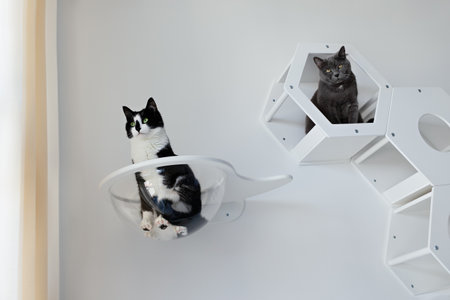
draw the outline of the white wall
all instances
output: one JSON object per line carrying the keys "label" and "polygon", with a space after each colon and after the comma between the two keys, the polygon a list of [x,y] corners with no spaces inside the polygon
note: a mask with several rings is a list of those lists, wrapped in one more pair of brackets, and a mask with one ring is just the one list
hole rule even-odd
{"label": "white wall", "polygon": [[[383,264],[388,215],[387,207],[373,190],[347,165],[299,167],[262,127],[259,118],[272,81],[280,74],[294,52],[297,42],[344,42],[353,44],[394,86],[440,86],[450,93],[449,70],[450,38],[448,34],[450,1],[360,1],[354,0],[292,1],[134,0],[59,0],[58,41],[59,68],[61,179],[60,191],[61,247],[61,300],[132,299],[413,299]],[[149,96],[154,96],[163,115],[175,151],[179,154],[203,154],[229,160],[241,174],[252,176],[262,176],[286,173],[294,174],[294,181],[284,188],[249,201],[244,215],[234,223],[218,225],[211,224],[191,237],[167,243],[152,241],[118,219],[110,203],[98,190],[98,182],[110,172],[129,163],[129,145],[125,134],[122,104],[137,109],[144,106]],[[427,295],[420,299],[450,299],[448,295]]]}

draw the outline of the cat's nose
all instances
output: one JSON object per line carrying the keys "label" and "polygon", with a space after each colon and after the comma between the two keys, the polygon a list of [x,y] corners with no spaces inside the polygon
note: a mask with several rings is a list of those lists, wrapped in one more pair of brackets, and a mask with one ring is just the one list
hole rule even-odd
{"label": "cat's nose", "polygon": [[339,77],[339,74],[334,74],[334,75],[336,78]]}
{"label": "cat's nose", "polygon": [[140,126],[140,123],[138,122],[136,122],[135,128],[139,133],[141,128]]}

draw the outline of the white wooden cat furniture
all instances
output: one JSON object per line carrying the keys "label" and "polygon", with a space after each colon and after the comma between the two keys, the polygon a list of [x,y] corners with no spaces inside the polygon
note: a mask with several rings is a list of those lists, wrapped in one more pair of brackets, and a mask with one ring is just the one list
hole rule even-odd
{"label": "white wooden cat furniture", "polygon": [[[343,44],[300,44],[282,75],[273,85],[262,114],[262,122],[272,136],[292,154],[298,163],[303,164],[351,161],[355,168],[380,194],[387,203],[390,210],[390,225],[386,255],[386,264],[412,294],[427,293],[450,287],[450,97],[440,88],[393,88],[352,46],[344,44],[358,84],[360,112],[364,121],[374,118],[374,123],[340,124],[331,124],[310,100],[318,85],[319,78],[318,70],[313,61],[314,56],[324,58],[337,52]],[[305,115],[309,116],[316,125],[309,133],[305,135]]]}
{"label": "white wooden cat furniture", "polygon": [[[319,78],[319,72],[313,61],[314,55],[323,58],[335,54],[343,44],[299,44],[294,56],[279,79],[274,83],[263,112],[263,123],[280,144],[294,155],[295,159],[301,164],[314,163],[323,163],[347,161],[355,154],[376,137],[385,135],[392,89],[385,79],[371,66],[369,62],[350,45],[345,44],[347,56],[357,80],[359,94],[358,99],[361,115],[365,121],[374,118],[374,123],[340,124],[331,124],[325,116],[312,104],[310,100],[318,86]],[[314,121],[316,125],[306,136],[304,131],[306,114]]]}
{"label": "white wooden cat furniture", "polygon": [[387,264],[397,276],[414,295],[450,287],[450,97],[441,88],[394,88],[392,102],[386,136],[379,139],[355,156],[352,162],[355,167],[380,194],[391,208],[391,219],[386,260]]}
{"label": "white wooden cat furniture", "polygon": [[201,215],[209,222],[226,222],[235,220],[241,215],[245,207],[245,200],[250,197],[279,187],[291,181],[293,176],[283,175],[259,179],[250,178],[239,175],[230,163],[219,159],[201,156],[173,156],[145,161],[127,166],[113,172],[104,178],[100,184],[100,188],[111,200],[114,207],[120,216],[132,223],[135,228],[139,228],[140,218],[140,200],[136,181],[134,173],[170,165],[189,164],[200,184],[202,193],[202,210]]}

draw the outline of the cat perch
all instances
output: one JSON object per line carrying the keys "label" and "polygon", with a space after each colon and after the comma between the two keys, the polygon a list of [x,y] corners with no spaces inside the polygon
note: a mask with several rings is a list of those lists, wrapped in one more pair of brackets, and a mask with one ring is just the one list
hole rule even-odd
{"label": "cat perch", "polygon": [[140,220],[140,201],[135,173],[164,166],[186,164],[190,166],[199,182],[202,190],[202,207],[201,216],[208,222],[228,222],[237,219],[242,213],[245,207],[245,200],[252,196],[272,190],[286,184],[292,180],[292,176],[286,175],[257,179],[245,177],[238,174],[230,163],[219,159],[200,156],[173,156],[145,161],[127,166],[113,172],[103,179],[100,184],[100,189],[109,196],[114,207],[120,216],[134,224],[135,228],[139,228]]}
{"label": "cat perch", "polygon": [[395,274],[414,295],[450,287],[450,176],[449,172],[450,162],[450,97],[441,88],[395,88],[392,97],[392,103],[386,135],[376,140],[353,158],[352,163],[360,173],[380,194],[392,209],[386,263]]}
{"label": "cat perch", "polygon": [[[315,163],[325,163],[348,160],[376,137],[385,135],[392,89],[385,79],[351,45],[345,44],[348,59],[351,63],[358,85],[358,99],[360,112],[364,120],[374,119],[374,123],[333,124],[318,110],[310,100],[318,86],[319,78],[319,72],[313,61],[314,56],[325,58],[337,52],[343,44],[299,44],[294,56],[279,79],[273,85],[262,116],[264,125],[282,146],[292,153],[297,161],[302,164]],[[307,114],[317,125],[305,136],[305,118]]]}
{"label": "cat perch", "polygon": [[[310,100],[318,86],[319,72],[313,61],[314,56],[325,58],[337,52],[342,44],[299,44],[294,56],[279,79],[274,83],[262,115],[262,122],[278,143],[290,152],[300,164],[327,163],[350,161],[355,168],[387,203],[390,210],[390,225],[386,255],[386,265],[413,295],[437,291],[450,286],[450,96],[439,88],[392,88],[382,76],[351,46],[345,45],[357,82],[360,113],[364,121],[374,119],[374,123],[331,124]],[[306,114],[317,125],[305,136],[305,118]]]}

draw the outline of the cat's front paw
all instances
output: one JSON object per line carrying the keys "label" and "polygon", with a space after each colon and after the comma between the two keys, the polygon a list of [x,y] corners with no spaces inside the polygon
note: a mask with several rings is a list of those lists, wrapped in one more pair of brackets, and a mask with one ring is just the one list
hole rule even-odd
{"label": "cat's front paw", "polygon": [[151,222],[147,222],[144,220],[142,220],[140,226],[140,227],[145,233],[149,233],[151,231],[152,227],[153,226],[149,223]]}
{"label": "cat's front paw", "polygon": [[156,226],[162,230],[164,230],[169,226],[169,222],[160,215],[160,216],[157,217],[154,223],[155,225]]}
{"label": "cat's front paw", "polygon": [[177,235],[186,236],[188,233],[187,227],[181,226],[177,226],[176,225],[175,230],[177,234]]}
{"label": "cat's front paw", "polygon": [[140,228],[147,233],[152,229],[151,218],[151,213],[146,211],[144,213],[143,211],[142,219],[140,224]]}

